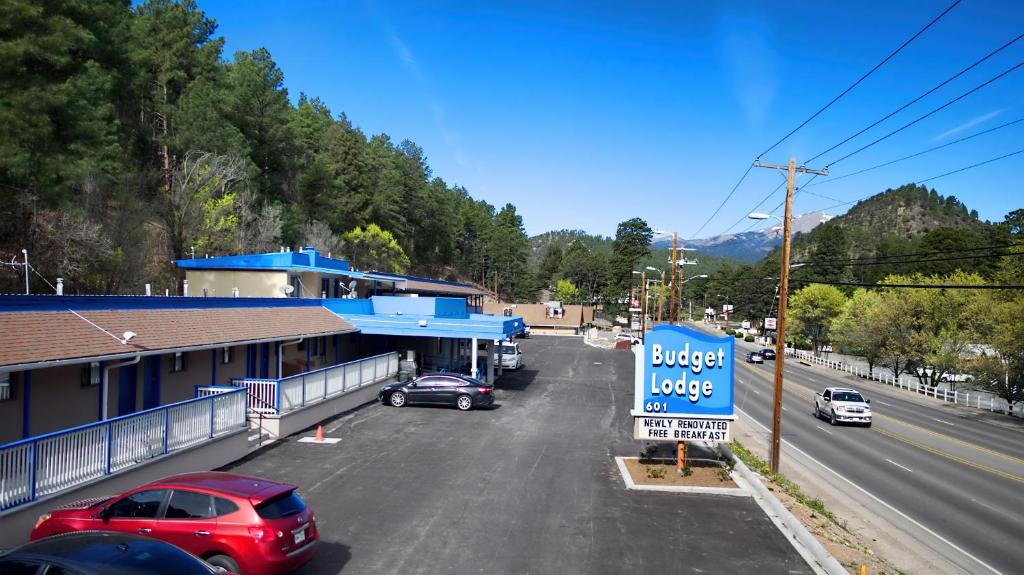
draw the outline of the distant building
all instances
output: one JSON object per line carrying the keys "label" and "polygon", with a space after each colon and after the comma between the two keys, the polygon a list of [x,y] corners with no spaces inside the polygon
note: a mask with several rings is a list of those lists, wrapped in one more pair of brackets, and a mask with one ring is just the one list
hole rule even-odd
{"label": "distant building", "polygon": [[594,321],[594,308],[590,306],[576,305],[564,305],[559,302],[552,302],[536,304],[512,304],[497,302],[488,302],[483,305],[484,314],[521,316],[526,326],[530,328],[530,334],[567,335],[580,335],[585,327]]}

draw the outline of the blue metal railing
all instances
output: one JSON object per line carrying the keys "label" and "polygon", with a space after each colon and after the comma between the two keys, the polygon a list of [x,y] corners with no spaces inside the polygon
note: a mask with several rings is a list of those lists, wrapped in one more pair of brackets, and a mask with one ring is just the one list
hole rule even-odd
{"label": "blue metal railing", "polygon": [[231,378],[232,385],[247,388],[249,397],[249,408],[251,412],[273,415],[280,415],[322,401],[327,398],[398,375],[398,353],[391,352],[319,369],[279,379],[253,378]]}
{"label": "blue metal railing", "polygon": [[244,390],[233,388],[215,394],[166,405],[128,415],[45,434],[0,446],[0,512],[105,476],[120,472],[146,461],[205,442],[237,429],[244,429],[247,424],[245,408],[246,398]]}

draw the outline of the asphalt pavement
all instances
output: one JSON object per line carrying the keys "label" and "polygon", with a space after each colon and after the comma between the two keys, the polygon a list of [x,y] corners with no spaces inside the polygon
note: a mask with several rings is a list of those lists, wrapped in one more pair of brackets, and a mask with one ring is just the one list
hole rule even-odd
{"label": "asphalt pavement", "polygon": [[[991,414],[926,398],[819,366],[807,366],[787,357],[784,381],[782,440],[847,480],[846,487],[867,505],[885,505],[903,515],[904,529],[917,532],[928,545],[965,573],[1018,573],[1024,570],[1024,549],[1019,542],[1024,516],[1024,431],[1015,420],[993,421]],[[812,416],[814,394],[829,385],[858,388],[872,401],[874,427],[833,426]],[[736,406],[742,414],[770,428],[773,366],[770,360],[763,365],[736,365]],[[738,342],[737,350],[752,348],[752,344]],[[896,533],[877,533],[879,538],[900,536]]]}
{"label": "asphalt pavement", "polygon": [[631,491],[625,490],[613,457],[637,455],[640,445],[632,439],[633,355],[628,351],[587,347],[580,338],[549,336],[521,341],[527,366],[498,380],[495,407],[463,413],[446,407],[389,407],[373,403],[324,423],[326,435],[343,439],[335,445],[300,444],[293,435],[225,469],[295,483],[315,511],[323,542],[316,559],[296,573],[304,575],[347,573],[721,573],[792,574],[813,572],[751,497]]}

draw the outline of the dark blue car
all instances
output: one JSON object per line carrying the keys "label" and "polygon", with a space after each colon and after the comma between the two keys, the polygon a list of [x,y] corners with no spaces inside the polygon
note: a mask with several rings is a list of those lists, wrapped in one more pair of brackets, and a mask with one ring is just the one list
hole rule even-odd
{"label": "dark blue car", "polygon": [[494,401],[494,385],[460,374],[433,374],[419,377],[407,382],[396,382],[385,386],[378,392],[377,400],[395,407],[416,404],[431,404],[454,405],[460,410],[467,411],[475,407],[490,406]]}

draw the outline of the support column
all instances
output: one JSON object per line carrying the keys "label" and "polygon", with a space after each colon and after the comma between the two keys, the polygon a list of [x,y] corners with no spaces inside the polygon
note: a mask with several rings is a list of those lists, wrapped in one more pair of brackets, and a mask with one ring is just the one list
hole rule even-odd
{"label": "support column", "polygon": [[487,375],[486,382],[492,385],[494,384],[494,340],[488,340],[486,344],[486,349]]}
{"label": "support column", "polygon": [[478,375],[478,353],[477,355],[478,339],[473,337],[471,340],[471,376],[476,378]]}
{"label": "support column", "polygon": [[503,345],[499,343],[498,347],[497,360],[496,358],[497,376],[499,378],[503,376]]}

